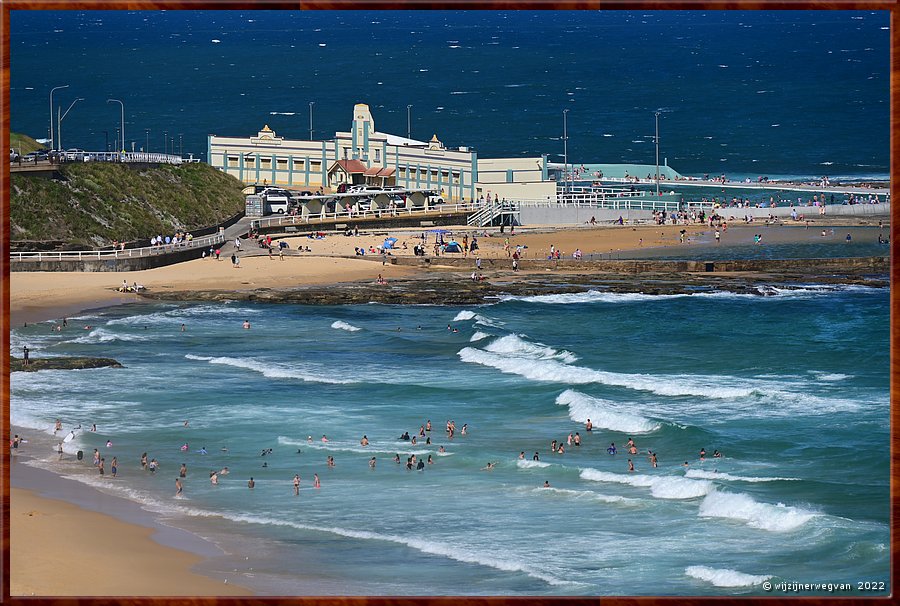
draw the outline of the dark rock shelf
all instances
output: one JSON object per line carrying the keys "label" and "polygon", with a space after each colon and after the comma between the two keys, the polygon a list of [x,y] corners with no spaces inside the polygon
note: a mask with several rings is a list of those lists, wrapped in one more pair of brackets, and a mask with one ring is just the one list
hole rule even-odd
{"label": "dark rock shelf", "polygon": [[10,372],[21,371],[29,372],[43,370],[63,370],[86,369],[110,367],[117,368],[124,367],[116,360],[108,358],[76,357],[30,358],[28,366],[24,365],[24,359],[11,357],[10,360]]}

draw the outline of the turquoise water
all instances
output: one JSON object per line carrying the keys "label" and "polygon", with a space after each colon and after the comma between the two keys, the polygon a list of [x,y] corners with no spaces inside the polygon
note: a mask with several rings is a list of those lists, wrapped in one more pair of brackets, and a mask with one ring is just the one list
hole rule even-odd
{"label": "turquoise water", "polygon": [[[12,374],[11,420],[37,443],[52,436],[55,418],[63,420],[62,436],[81,424],[61,463],[50,448],[35,463],[143,503],[146,508],[220,542],[232,555],[221,566],[233,581],[271,594],[767,595],[762,583],[889,581],[888,290],[810,285],[764,297],[718,293],[684,296],[591,293],[504,300],[470,308],[377,305],[317,307],[234,304],[136,304],[83,315],[58,334],[46,323],[17,328],[11,334],[13,353],[27,343],[33,356],[96,355],[116,357],[126,368]],[[119,478],[99,478],[88,460],[78,463],[70,453],[96,449],[119,459]],[[430,444],[398,441],[403,432],[414,434],[431,419]],[[577,431],[583,444],[554,454],[549,444]],[[188,465],[184,498],[172,497],[180,463]],[[404,469],[411,453],[435,461],[420,472]],[[143,451],[162,465],[155,475],[140,468]],[[208,472],[227,466],[231,471],[212,486]],[[628,456],[623,447],[631,436],[641,454]],[[301,475],[300,495],[293,495],[293,474]],[[659,467],[649,466],[648,449],[658,454]],[[457,426],[452,440],[444,429],[451,418]],[[619,447],[618,455],[606,454],[611,441]]]}

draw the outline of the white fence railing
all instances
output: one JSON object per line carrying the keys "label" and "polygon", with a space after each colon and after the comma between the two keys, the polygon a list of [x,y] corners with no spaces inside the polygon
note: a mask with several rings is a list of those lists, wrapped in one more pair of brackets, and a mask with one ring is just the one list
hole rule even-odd
{"label": "white fence railing", "polygon": [[330,212],[312,213],[304,215],[279,215],[254,219],[254,223],[261,228],[288,226],[328,224],[346,221],[355,221],[371,219],[404,218],[416,218],[427,219],[442,216],[472,212],[481,208],[477,203],[467,202],[454,204],[447,203],[425,207],[414,207],[373,209],[362,211],[343,210],[336,212]]}
{"label": "white fence railing", "polygon": [[224,243],[225,239],[224,234],[219,233],[209,236],[197,237],[187,241],[183,241],[176,244],[167,244],[139,248],[95,250],[87,251],[52,251],[30,252],[10,252],[10,261],[75,261],[98,260],[114,260],[152,256],[176,253],[192,249],[202,249]]}

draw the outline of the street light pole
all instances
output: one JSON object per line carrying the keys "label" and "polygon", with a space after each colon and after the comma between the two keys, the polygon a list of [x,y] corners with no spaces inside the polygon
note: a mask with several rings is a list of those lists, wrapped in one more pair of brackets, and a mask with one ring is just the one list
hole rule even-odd
{"label": "street light pole", "polygon": [[564,134],[563,138],[564,144],[564,169],[565,191],[568,196],[569,189],[568,170],[567,149],[567,114],[569,111],[569,109],[563,109],[564,125]]}
{"label": "street light pole", "polygon": [[414,105],[409,104],[411,105],[407,105],[407,138],[411,140],[411,122],[410,113],[411,107]]}
{"label": "street light pole", "polygon": [[164,131],[164,154],[168,154],[168,131]]}
{"label": "street light pole", "polygon": [[315,102],[309,102],[309,112],[310,128],[309,126],[310,133],[309,138],[310,136],[310,141],[314,140],[313,117],[313,107],[315,104]]}
{"label": "street light pole", "polygon": [[179,133],[179,155],[183,157],[183,133]]}
{"label": "street light pole", "polygon": [[146,140],[146,144],[145,153],[149,153],[149,138],[150,130],[149,128],[145,128]]}
{"label": "street light pole", "polygon": [[118,102],[121,106],[121,151],[125,152],[125,141],[124,118],[124,104],[121,100],[115,99],[108,99],[107,102]]}
{"label": "street light pole", "polygon": [[76,98],[71,104],[64,114],[59,116],[59,109],[58,109],[57,132],[57,136],[60,147],[62,147],[61,138],[61,122],[66,116],[75,104],[79,101],[84,100],[83,98]]}
{"label": "street light pole", "polygon": [[657,199],[659,196],[659,178],[660,180],[659,171],[659,132],[658,123],[659,119],[660,111],[655,111],[655,128],[656,132],[655,136],[656,148],[656,193]]}
{"label": "street light pole", "polygon": [[65,85],[52,88],[49,95],[50,117],[50,143],[52,149],[58,149],[54,145],[54,140],[53,117],[52,110],[53,106],[52,99],[54,91],[60,89],[69,87],[69,85]]}

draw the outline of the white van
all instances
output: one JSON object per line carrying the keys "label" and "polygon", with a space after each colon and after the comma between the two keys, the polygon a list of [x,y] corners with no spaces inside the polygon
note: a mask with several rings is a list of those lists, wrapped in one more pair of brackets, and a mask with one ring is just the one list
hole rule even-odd
{"label": "white van", "polygon": [[260,194],[264,203],[264,210],[265,214],[288,214],[290,197],[287,191],[275,189],[267,189]]}

